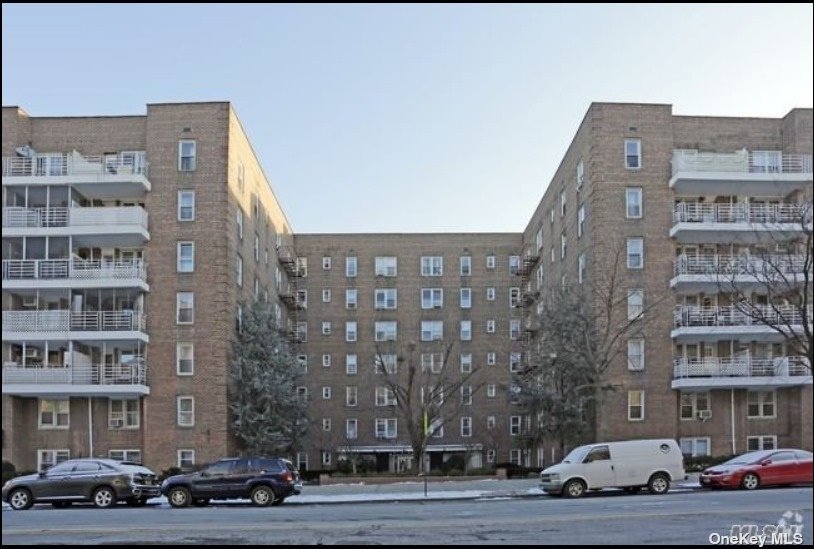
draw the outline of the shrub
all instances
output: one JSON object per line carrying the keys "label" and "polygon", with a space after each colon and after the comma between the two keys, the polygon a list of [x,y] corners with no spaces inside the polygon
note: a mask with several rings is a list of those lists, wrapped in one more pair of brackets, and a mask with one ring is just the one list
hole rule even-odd
{"label": "shrub", "polygon": [[684,459],[685,470],[688,472],[699,472],[707,468],[724,462],[734,457],[734,455],[728,455],[726,456],[699,456],[693,457],[689,456],[685,456]]}
{"label": "shrub", "polygon": [[2,480],[3,484],[9,480],[17,476],[16,469],[14,465],[10,462],[4,460],[2,463]]}
{"label": "shrub", "polygon": [[178,467],[174,466],[169,468],[162,471],[158,477],[158,481],[161,482],[167,478],[176,475],[182,474],[184,471]]}

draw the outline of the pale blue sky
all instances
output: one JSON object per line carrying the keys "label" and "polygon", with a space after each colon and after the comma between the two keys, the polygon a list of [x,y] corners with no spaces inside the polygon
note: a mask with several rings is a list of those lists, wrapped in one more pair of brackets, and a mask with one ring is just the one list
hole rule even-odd
{"label": "pale blue sky", "polygon": [[593,101],[673,103],[676,114],[781,116],[794,106],[812,106],[812,5],[732,6],[380,5],[162,6],[2,5],[2,103],[20,105],[33,115],[141,114],[148,102],[232,100],[296,232],[522,231],[589,105]]}

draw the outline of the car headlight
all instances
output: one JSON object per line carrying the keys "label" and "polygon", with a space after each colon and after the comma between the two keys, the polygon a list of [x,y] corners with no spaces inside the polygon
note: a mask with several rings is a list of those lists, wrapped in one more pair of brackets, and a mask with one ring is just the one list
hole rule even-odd
{"label": "car headlight", "polygon": [[548,481],[556,482],[560,480],[560,475],[558,474],[547,474],[546,476]]}

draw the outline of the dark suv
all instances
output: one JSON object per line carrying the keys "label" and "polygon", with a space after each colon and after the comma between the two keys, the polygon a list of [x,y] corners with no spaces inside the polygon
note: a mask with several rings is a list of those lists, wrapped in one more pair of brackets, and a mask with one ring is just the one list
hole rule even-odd
{"label": "dark suv", "polygon": [[258,506],[279,505],[289,496],[300,493],[302,486],[298,472],[289,460],[278,458],[245,457],[222,459],[195,473],[171,476],[161,484],[161,493],[168,497],[169,503],[174,507],[185,507],[189,505],[204,506],[212,499],[242,499],[249,498],[253,504]]}

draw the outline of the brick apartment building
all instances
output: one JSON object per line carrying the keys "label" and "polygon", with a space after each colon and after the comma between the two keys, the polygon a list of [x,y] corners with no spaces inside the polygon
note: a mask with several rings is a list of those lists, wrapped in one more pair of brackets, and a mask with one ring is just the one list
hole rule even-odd
{"label": "brick apartment building", "polygon": [[384,395],[374,363],[383,346],[412,346],[431,363],[439,340],[450,347],[450,361],[461,375],[473,369],[472,390],[458,414],[428,446],[431,465],[463,451],[473,467],[506,461],[537,465],[558,457],[542,446],[530,448],[522,435],[530,421],[506,398],[540,294],[556,283],[590,284],[609,263],[613,250],[625,250],[624,278],[633,307],[656,302],[608,376],[618,388],[604,401],[597,418],[597,438],[675,437],[688,453],[717,455],[773,446],[812,446],[812,378],[804,357],[791,356],[769,329],[739,322],[728,308],[729,296],[698,273],[697,266],[764,247],[763,230],[793,242],[801,227],[783,226],[785,207],[812,186],[812,110],[795,109],[781,119],[674,116],[670,105],[592,104],[523,234],[294,234],[230,103],[149,104],[145,116],[99,117],[32,117],[17,107],[3,107],[3,309],[2,362],[3,458],[26,470],[74,457],[93,455],[139,460],[156,469],[207,462],[236,452],[229,430],[229,344],[240,316],[239,300],[266,300],[299,342],[312,423],[306,447],[296,457],[302,469],[333,469],[342,454],[366,454],[382,470],[405,466],[408,441]]}

